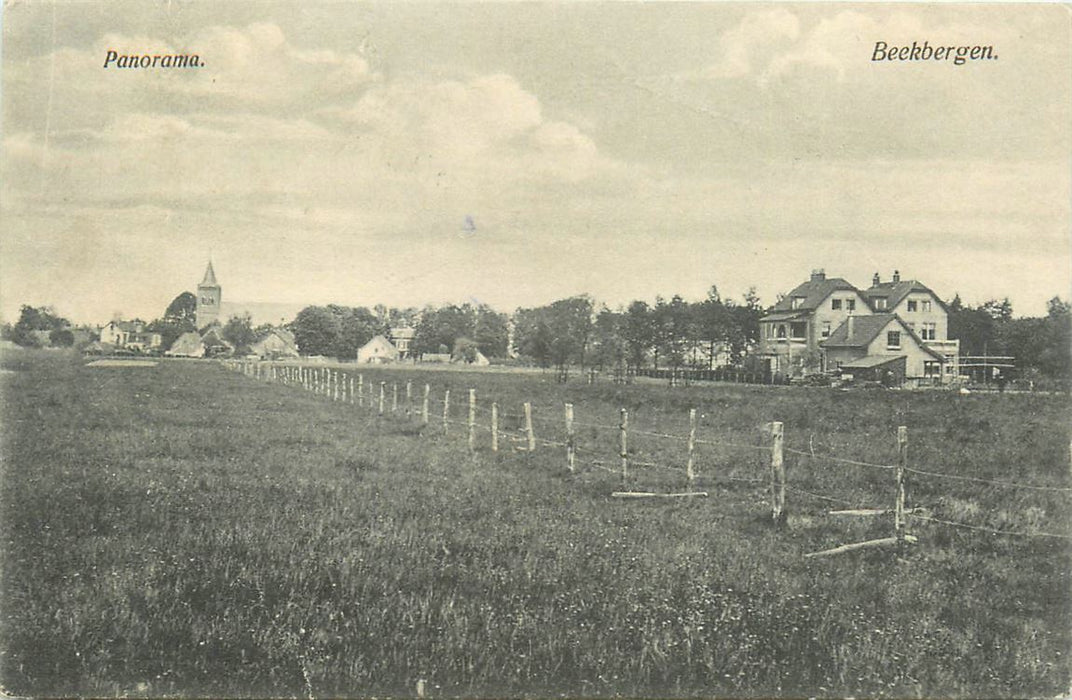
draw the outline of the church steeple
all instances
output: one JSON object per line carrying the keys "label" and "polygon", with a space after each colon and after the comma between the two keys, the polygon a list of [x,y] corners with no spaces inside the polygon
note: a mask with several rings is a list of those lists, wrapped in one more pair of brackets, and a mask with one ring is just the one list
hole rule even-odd
{"label": "church steeple", "polygon": [[205,273],[204,278],[199,286],[218,286],[211,260],[209,260]]}
{"label": "church steeple", "polygon": [[202,330],[213,323],[218,322],[220,315],[220,308],[222,300],[222,289],[216,278],[211,260],[208,263],[202,282],[198,286],[195,320],[198,329]]}

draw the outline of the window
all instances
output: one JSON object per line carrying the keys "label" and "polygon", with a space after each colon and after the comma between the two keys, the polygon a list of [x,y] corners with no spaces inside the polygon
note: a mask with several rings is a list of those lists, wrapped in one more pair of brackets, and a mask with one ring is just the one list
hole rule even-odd
{"label": "window", "polygon": [[880,298],[875,298],[875,306],[876,310],[885,310],[887,305],[887,300],[884,298],[878,297]]}
{"label": "window", "polygon": [[941,363],[937,361],[932,360],[924,362],[924,375],[930,377],[939,376],[941,373]]}
{"label": "window", "polygon": [[833,299],[831,302],[831,310],[840,310],[842,307],[842,299]]}
{"label": "window", "polygon": [[791,339],[802,340],[806,338],[807,328],[807,322],[794,322],[790,324]]}
{"label": "window", "polygon": [[909,300],[907,303],[907,312],[916,312],[917,310],[918,302],[914,300]]}
{"label": "window", "polygon": [[936,340],[936,322],[924,322],[921,335],[922,340]]}
{"label": "window", "polygon": [[921,303],[921,310],[924,312],[931,312],[932,308],[932,302],[929,300],[922,300]]}
{"label": "window", "polygon": [[847,299],[846,302],[846,309],[849,311],[854,311],[855,309],[855,299]]}
{"label": "window", "polygon": [[821,334],[824,339],[830,336],[831,330],[831,321],[825,321],[822,323]]}
{"label": "window", "polygon": [[901,335],[900,331],[887,331],[887,349],[900,349],[901,345]]}
{"label": "window", "polygon": [[804,297],[793,297],[791,300],[791,309],[799,309],[803,304],[806,298]]}
{"label": "window", "polygon": [[783,323],[777,326],[777,338],[786,338],[786,327]]}

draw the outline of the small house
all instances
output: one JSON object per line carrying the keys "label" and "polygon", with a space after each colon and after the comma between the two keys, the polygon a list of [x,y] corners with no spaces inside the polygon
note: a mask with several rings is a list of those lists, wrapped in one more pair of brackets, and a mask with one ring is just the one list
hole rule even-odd
{"label": "small house", "polygon": [[358,350],[357,359],[358,363],[385,363],[397,360],[399,356],[397,348],[383,335],[377,335]]}

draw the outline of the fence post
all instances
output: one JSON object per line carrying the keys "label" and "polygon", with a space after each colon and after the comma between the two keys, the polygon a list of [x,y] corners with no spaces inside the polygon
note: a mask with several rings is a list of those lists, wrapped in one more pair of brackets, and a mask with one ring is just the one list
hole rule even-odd
{"label": "fence post", "polygon": [[493,453],[498,451],[498,439],[499,435],[498,426],[498,405],[494,401],[491,406],[491,445]]}
{"label": "fence post", "polygon": [[475,389],[469,389],[468,419],[468,444],[470,451],[475,451],[475,428],[476,406],[476,394]]}
{"label": "fence post", "polygon": [[620,415],[619,429],[620,435],[620,450],[621,472],[623,486],[626,483],[628,475],[627,428],[628,428],[628,413],[626,409],[620,408]]}
{"label": "fence post", "polygon": [[331,385],[332,383],[332,397],[333,401],[338,401],[339,399],[340,384],[339,380],[340,380],[339,374],[337,370],[332,370],[331,374],[332,378]]}
{"label": "fence post", "polygon": [[527,439],[528,452],[535,452],[536,444],[534,433],[532,419],[532,408],[530,402],[524,402],[524,412],[525,428]]}
{"label": "fence post", "polygon": [[355,380],[352,374],[349,378],[349,401],[352,406],[355,402]]}
{"label": "fence post", "polygon": [[772,443],[771,448],[771,490],[772,518],[777,523],[783,523],[785,519],[784,505],[785,501],[785,474],[783,448],[784,435],[782,422],[776,421],[771,424]]}
{"label": "fence post", "polygon": [[897,434],[899,458],[896,473],[896,479],[897,489],[894,516],[895,537],[899,545],[904,542],[905,534],[905,518],[904,514],[905,500],[905,486],[904,477],[907,460],[907,451],[908,439],[906,426],[899,426]]}
{"label": "fence post", "polygon": [[694,467],[694,451],[697,421],[697,414],[696,409],[690,409],[689,414],[689,434],[687,444],[687,451],[688,455],[687,459],[686,472],[689,492],[693,491],[695,478]]}
{"label": "fence post", "polygon": [[381,381],[379,388],[379,396],[378,411],[379,415],[383,415],[385,410],[385,381]]}
{"label": "fence post", "polygon": [[570,472],[575,472],[575,466],[574,421],[574,407],[572,403],[565,403],[565,410],[566,436],[567,460],[567,467]]}
{"label": "fence post", "polygon": [[392,386],[392,395],[391,412],[396,414],[398,407],[398,386],[396,381]]}
{"label": "fence post", "polygon": [[449,435],[449,419],[450,397],[450,389],[445,390],[443,406],[442,421],[444,435]]}
{"label": "fence post", "polygon": [[423,424],[427,425],[429,421],[429,403],[430,385],[425,384],[424,388],[421,419]]}
{"label": "fence post", "polygon": [[405,399],[406,401],[405,414],[408,418],[412,413],[412,382],[407,380],[405,387]]}

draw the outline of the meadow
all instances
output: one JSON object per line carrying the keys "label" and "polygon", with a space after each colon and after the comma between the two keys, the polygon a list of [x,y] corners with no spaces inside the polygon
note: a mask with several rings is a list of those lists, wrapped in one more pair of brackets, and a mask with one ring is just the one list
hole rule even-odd
{"label": "meadow", "polygon": [[[387,415],[281,384],[257,380],[208,361],[163,361],[151,368],[92,367],[71,353],[15,351],[2,357],[2,608],[0,682],[7,693],[22,695],[297,697],[414,696],[421,680],[429,697],[935,697],[1030,697],[1062,695],[1069,690],[1072,607],[1068,395],[876,391],[839,392],[828,388],[556,382],[553,374],[361,368],[366,387],[429,384],[433,401],[428,426],[404,409]],[[908,501],[923,517],[908,520],[918,544],[809,559],[809,552],[891,533],[890,517],[849,518],[828,514],[832,506],[893,506],[892,472],[830,458],[891,465],[900,424],[909,427],[909,464],[945,478],[911,474]],[[621,502],[609,495],[623,486],[615,468],[619,408],[630,413],[630,458],[671,468],[634,466],[627,487],[669,491],[683,489],[684,442],[657,436],[687,434],[689,408],[698,410],[697,484],[709,497]],[[540,447],[530,454],[508,435],[494,453],[486,429],[470,452],[463,425],[440,423],[443,390],[451,389],[454,421],[465,421],[467,390],[477,391],[482,425],[491,401],[498,403],[504,432],[516,434],[522,402],[532,402]],[[779,525],[770,519],[766,422],[785,424],[788,519]],[[578,470],[566,470],[562,406],[568,400],[576,409]]]}

